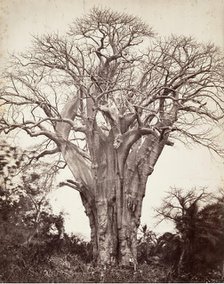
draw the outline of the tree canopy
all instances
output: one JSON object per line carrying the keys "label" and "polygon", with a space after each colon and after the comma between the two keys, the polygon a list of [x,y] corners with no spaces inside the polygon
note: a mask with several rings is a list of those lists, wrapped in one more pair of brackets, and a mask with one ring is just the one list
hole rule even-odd
{"label": "tree canopy", "polygon": [[69,140],[75,150],[80,169],[76,169],[75,176],[86,184],[92,182],[93,176],[91,170],[98,149],[92,149],[91,131],[96,131],[98,140],[105,140],[112,128],[114,132],[114,147],[123,149],[126,154],[132,145],[144,135],[159,137],[170,136],[166,144],[171,144],[171,138],[192,140],[221,153],[222,149],[217,144],[215,138],[218,132],[214,129],[214,125],[223,118],[223,56],[213,44],[201,45],[191,38],[172,36],[166,39],[162,39],[154,35],[153,31],[138,18],[108,10],[102,10],[95,8],[86,16],[75,21],[70,27],[68,33],[62,36],[56,34],[34,37],[32,48],[21,55],[12,57],[11,65],[4,74],[4,82],[1,88],[1,105],[5,106],[5,112],[1,118],[1,131],[8,132],[18,128],[24,130],[31,136],[37,136],[41,135],[46,139],[41,148],[47,149],[39,155],[59,152],[60,139]]}

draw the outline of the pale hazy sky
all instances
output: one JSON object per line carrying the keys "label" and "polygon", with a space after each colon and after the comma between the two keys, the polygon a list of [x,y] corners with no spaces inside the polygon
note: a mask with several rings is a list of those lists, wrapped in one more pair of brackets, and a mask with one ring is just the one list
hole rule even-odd
{"label": "pale hazy sky", "polygon": [[[56,0],[0,0],[0,27],[1,31],[0,40],[0,63],[4,63],[7,56],[7,52],[17,51],[21,51],[27,48],[31,45],[31,34],[37,34],[48,33],[55,31],[63,32],[73,20],[87,12],[92,6],[107,7],[139,16],[148,24],[153,27],[154,31],[163,36],[173,34],[182,35],[191,35],[199,41],[208,42],[213,42],[224,49],[224,0],[128,0]],[[206,149],[196,147],[192,150],[188,149],[177,143],[174,147],[167,147],[162,154],[155,168],[153,175],[149,178],[146,195],[144,201],[143,210],[142,223],[152,224],[153,207],[159,206],[161,199],[170,186],[179,186],[188,189],[197,186],[208,186],[212,191],[224,184],[224,162],[211,156]],[[89,232],[88,221],[84,213],[78,194],[70,189],[66,188],[57,191],[54,195],[54,203],[58,210],[64,208],[69,214],[69,221],[67,225],[68,230],[82,233],[83,235],[88,236]],[[166,230],[166,224],[162,224],[157,230],[162,231]]]}

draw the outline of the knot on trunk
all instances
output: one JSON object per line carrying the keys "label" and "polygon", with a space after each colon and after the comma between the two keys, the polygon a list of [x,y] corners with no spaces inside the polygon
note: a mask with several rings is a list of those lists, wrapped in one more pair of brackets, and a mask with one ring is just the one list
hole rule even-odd
{"label": "knot on trunk", "polygon": [[133,197],[130,195],[128,195],[127,200],[127,205],[128,209],[134,213],[136,210],[138,204],[138,200],[134,197]]}
{"label": "knot on trunk", "polygon": [[123,142],[122,134],[119,134],[115,137],[113,145],[114,149],[118,149]]}
{"label": "knot on trunk", "polygon": [[98,220],[99,234],[102,239],[103,237],[104,239],[107,228],[108,222],[108,214],[107,216],[108,210],[108,205],[106,200],[100,200],[98,201],[97,202]]}

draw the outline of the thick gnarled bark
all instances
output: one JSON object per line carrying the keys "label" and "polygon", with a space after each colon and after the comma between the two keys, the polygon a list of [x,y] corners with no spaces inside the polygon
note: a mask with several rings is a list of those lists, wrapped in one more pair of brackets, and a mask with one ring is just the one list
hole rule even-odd
{"label": "thick gnarled bark", "polygon": [[93,199],[86,197],[81,193],[83,204],[86,209],[86,213],[89,218],[91,230],[91,239],[93,246],[94,257],[97,263],[103,265],[109,265],[118,264],[126,266],[129,265],[136,267],[137,263],[137,230],[140,223],[142,204],[145,193],[146,184],[148,176],[152,173],[155,164],[166,142],[165,140],[158,143],[158,138],[152,136],[147,138],[141,148],[137,142],[129,154],[122,173],[119,167],[118,162],[122,153],[115,149],[112,140],[108,140],[101,144],[96,156],[96,161],[97,167],[94,168],[95,173],[94,178],[94,195]]}

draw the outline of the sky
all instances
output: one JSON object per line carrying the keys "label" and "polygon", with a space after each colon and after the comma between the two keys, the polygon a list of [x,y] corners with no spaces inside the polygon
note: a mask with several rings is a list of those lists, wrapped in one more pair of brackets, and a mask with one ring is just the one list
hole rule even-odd
{"label": "sky", "polygon": [[[162,36],[168,36],[172,34],[179,35],[193,36],[200,42],[213,42],[218,46],[224,49],[224,0],[119,0],[52,0],[0,0],[0,62],[3,66],[7,60],[8,52],[19,52],[28,49],[32,41],[32,35],[55,32],[63,33],[76,17],[80,17],[95,6],[103,8],[107,7],[141,17],[144,21],[152,27],[155,32]],[[143,205],[142,224],[147,223],[149,228],[161,232],[171,229],[170,224],[164,223],[155,228],[151,227],[155,221],[152,217],[155,213],[152,209],[159,206],[170,186],[182,187],[187,190],[195,187],[206,186],[212,191],[224,185],[224,164],[222,160],[212,155],[205,149],[195,145],[191,150],[177,142],[173,147],[166,147],[156,165],[153,175],[148,179],[146,194]],[[89,226],[78,193],[68,188],[62,188],[52,193],[52,203],[56,212],[63,210],[66,214],[66,227],[69,232],[79,233],[85,237],[89,238]],[[60,177],[61,179],[69,177],[70,172],[65,172]]]}

